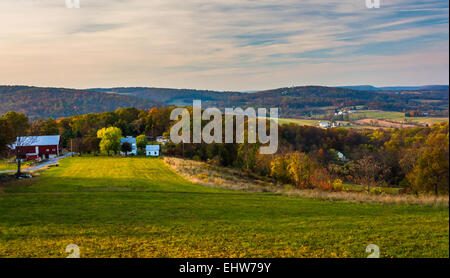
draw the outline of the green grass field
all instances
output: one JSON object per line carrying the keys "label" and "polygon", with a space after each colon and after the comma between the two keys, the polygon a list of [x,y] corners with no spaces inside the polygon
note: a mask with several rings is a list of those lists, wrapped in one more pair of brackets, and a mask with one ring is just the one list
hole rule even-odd
{"label": "green grass field", "polygon": [[292,123],[300,125],[315,126],[317,126],[321,120],[317,120],[301,119],[284,118],[280,118],[278,121],[280,125],[284,124],[288,124]]}
{"label": "green grass field", "polygon": [[5,160],[0,160],[0,171],[13,170],[16,168],[16,165],[12,163],[10,163]]}
{"label": "green grass field", "polygon": [[140,158],[79,157],[62,159],[59,167],[54,167],[44,172],[40,177],[11,184],[0,189],[0,257],[66,257],[65,249],[68,244],[77,244],[80,248],[81,257],[368,257],[364,250],[368,244],[378,244],[382,257],[449,257],[449,208],[438,207],[368,204],[324,201],[278,195],[270,193],[250,193],[203,187],[192,183],[174,174],[160,159]]}
{"label": "green grass field", "polygon": [[[0,160],[0,171],[16,170],[17,169],[17,165],[16,163],[12,163],[9,161],[5,159],[1,159],[3,160]],[[26,162],[21,165],[21,167],[24,169],[29,168],[32,162]]]}
{"label": "green grass field", "polygon": [[364,118],[377,119],[381,119],[394,121],[401,122],[407,122],[427,124],[431,125],[437,123],[444,122],[448,122],[448,118],[442,117],[405,117],[405,113],[401,112],[384,111],[374,110],[361,110],[357,112],[349,114],[350,119],[353,120]]}

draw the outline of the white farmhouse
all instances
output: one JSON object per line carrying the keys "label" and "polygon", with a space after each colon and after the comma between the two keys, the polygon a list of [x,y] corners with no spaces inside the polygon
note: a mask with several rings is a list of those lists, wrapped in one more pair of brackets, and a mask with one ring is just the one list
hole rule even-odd
{"label": "white farmhouse", "polygon": [[160,145],[147,145],[146,148],[146,156],[159,156],[160,154]]}

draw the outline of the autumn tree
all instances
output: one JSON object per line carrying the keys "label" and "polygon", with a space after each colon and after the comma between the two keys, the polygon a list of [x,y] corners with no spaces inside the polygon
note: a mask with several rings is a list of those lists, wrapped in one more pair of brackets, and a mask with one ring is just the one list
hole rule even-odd
{"label": "autumn tree", "polygon": [[448,194],[449,190],[449,135],[448,134],[436,134],[428,138],[423,148],[420,149],[420,153],[418,156],[417,162],[412,172],[408,174],[408,178],[414,189],[420,192],[434,192],[436,198],[441,193]]}
{"label": "autumn tree", "polygon": [[136,145],[140,154],[146,153],[145,152],[145,150],[148,143],[147,139],[145,135],[140,135],[136,137]]}
{"label": "autumn tree", "polygon": [[95,156],[100,150],[100,139],[95,137],[86,137],[82,139],[82,150],[88,153],[93,153]]}
{"label": "autumn tree", "polygon": [[299,152],[295,152],[288,155],[287,168],[291,179],[297,186],[306,188],[311,187],[311,176],[315,170],[316,166],[310,159],[307,154]]}
{"label": "autumn tree", "polygon": [[111,151],[112,151],[116,154],[120,149],[120,140],[122,137],[122,132],[119,128],[115,127],[110,127],[106,128],[103,128],[97,131],[97,137],[101,139],[100,143],[100,147],[101,151],[106,152],[109,156]]}
{"label": "autumn tree", "polygon": [[33,135],[58,135],[59,133],[59,128],[58,124],[55,120],[50,118],[51,119],[44,120],[46,119],[40,119],[38,120],[33,122],[30,127],[30,134]]}
{"label": "autumn tree", "polygon": [[279,155],[274,158],[271,163],[271,176],[277,180],[282,182],[285,183],[289,183],[290,181],[290,176],[287,167],[287,161],[283,155]]}

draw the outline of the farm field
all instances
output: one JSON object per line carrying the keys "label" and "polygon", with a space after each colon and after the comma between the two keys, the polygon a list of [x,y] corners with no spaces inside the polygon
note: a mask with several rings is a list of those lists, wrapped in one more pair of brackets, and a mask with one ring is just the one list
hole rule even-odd
{"label": "farm field", "polygon": [[[416,123],[424,125],[426,124],[431,125],[442,122],[448,122],[450,119],[443,117],[405,117],[403,112],[397,112],[373,110],[360,110],[357,112],[349,114],[350,120],[358,124],[351,124],[345,127],[361,129],[361,128],[368,129],[383,127],[391,128],[390,127],[396,128],[415,127]],[[321,122],[325,121],[327,120],[305,119],[282,118],[278,119],[280,124],[288,124],[292,123],[300,125],[317,126]],[[350,122],[344,121],[336,121],[345,124]],[[326,114],[321,115],[315,115],[318,116],[326,116]],[[371,125],[371,123],[375,123],[375,125]],[[387,121],[393,121],[391,122],[385,122]]]}
{"label": "farm field", "polygon": [[361,110],[357,112],[349,114],[351,120],[363,119],[367,119],[388,120],[399,122],[406,122],[426,124],[432,125],[433,124],[443,122],[448,122],[449,119],[444,117],[404,117],[405,114],[401,112],[384,111],[374,110]]}
{"label": "farm field", "polygon": [[381,257],[449,257],[449,209],[444,207],[366,204],[324,201],[265,193],[252,193],[200,186],[190,182],[174,173],[159,158],[80,157],[61,159],[59,167],[54,167],[42,173],[40,177],[7,184],[0,188],[0,257],[66,257],[65,247],[69,244],[78,244],[81,257],[368,257],[365,249],[368,244],[378,244]]}
{"label": "farm field", "polygon": [[317,120],[301,119],[285,118],[281,118],[278,120],[279,124],[288,124],[292,123],[300,125],[315,126],[317,126],[321,120]]}

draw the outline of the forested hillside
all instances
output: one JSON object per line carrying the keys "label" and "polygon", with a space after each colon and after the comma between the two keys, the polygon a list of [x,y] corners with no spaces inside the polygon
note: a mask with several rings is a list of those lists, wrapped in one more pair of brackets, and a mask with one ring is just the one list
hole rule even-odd
{"label": "forested hillside", "polygon": [[405,112],[408,111],[420,111],[438,115],[448,115],[448,89],[440,90],[398,91],[369,91],[341,88],[314,86],[283,88],[264,91],[232,98],[227,102],[225,101],[222,105],[226,106],[279,107],[281,112],[282,117],[288,117],[297,118],[314,113],[324,107],[334,107],[338,108],[356,106],[364,106],[368,109]]}
{"label": "forested hillside", "polygon": [[204,107],[216,106],[220,108],[231,107],[276,107],[280,108],[281,117],[299,118],[313,114],[322,113],[322,108],[339,108],[355,106],[363,106],[369,109],[404,112],[411,111],[427,112],[432,115],[448,116],[448,87],[440,86],[421,87],[420,90],[359,90],[343,88],[316,86],[303,86],[301,87],[282,88],[251,93],[223,92],[200,90],[176,89],[144,88],[126,88],[92,89],[93,91],[113,93],[137,97],[153,101],[162,102],[169,105],[190,106],[194,99],[202,99]]}
{"label": "forested hillside", "polygon": [[234,98],[246,95],[238,92],[226,92],[206,90],[181,89],[159,88],[135,87],[128,87],[126,88],[118,88],[96,89],[88,89],[92,91],[110,93],[133,96],[157,102],[162,102],[171,105],[192,105],[192,101],[195,99],[200,99],[204,102],[212,102],[214,103],[219,101],[232,102]]}
{"label": "forested hillside", "polygon": [[324,109],[337,109],[346,107],[361,106],[370,109],[389,111],[408,112],[412,111],[421,112],[426,112],[431,116],[448,116],[448,89],[440,88],[436,89],[408,90],[404,91],[388,90],[380,91],[314,86],[283,88],[252,93],[226,92],[203,90],[131,87],[127,88],[111,88],[80,90],[57,88],[44,88],[20,86],[0,86],[0,113],[5,113],[12,110],[24,113],[32,119],[42,117],[51,117],[55,118],[97,112],[112,111],[120,107],[134,107],[148,110],[153,107],[174,106],[191,106],[193,100],[201,99],[204,108],[214,106],[222,109],[226,107],[276,107],[280,108],[280,116],[284,118],[298,118],[325,113]]}
{"label": "forested hillside", "polygon": [[44,88],[21,86],[0,86],[0,115],[10,111],[15,111],[23,113],[33,119],[42,117],[49,118],[56,118],[81,114],[111,111],[121,107],[134,107],[144,109],[150,109],[157,106],[165,106],[163,104],[148,100],[128,96],[70,89],[58,88]]}

